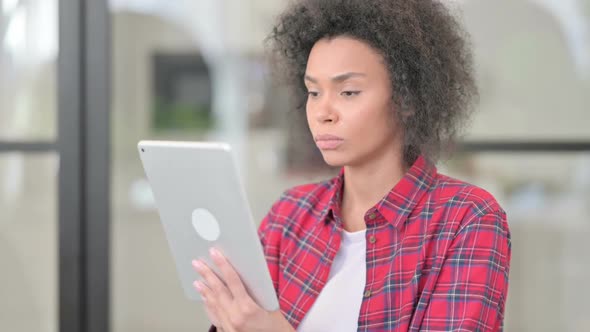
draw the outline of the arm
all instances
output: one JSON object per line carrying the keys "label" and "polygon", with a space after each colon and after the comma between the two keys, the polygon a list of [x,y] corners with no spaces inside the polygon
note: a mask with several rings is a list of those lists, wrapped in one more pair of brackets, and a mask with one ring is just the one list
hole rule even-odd
{"label": "arm", "polygon": [[460,229],[450,246],[429,302],[425,310],[420,330],[437,331],[501,331],[503,327],[504,309],[508,286],[508,280],[511,251],[510,236],[506,220],[506,215],[502,210],[476,217]]}
{"label": "arm", "polygon": [[280,250],[280,244],[282,236],[282,226],[274,220],[278,218],[277,209],[278,202],[273,205],[273,206],[267,215],[263,219],[258,229],[258,236],[259,236],[264,254],[275,292],[278,294],[279,264]]}

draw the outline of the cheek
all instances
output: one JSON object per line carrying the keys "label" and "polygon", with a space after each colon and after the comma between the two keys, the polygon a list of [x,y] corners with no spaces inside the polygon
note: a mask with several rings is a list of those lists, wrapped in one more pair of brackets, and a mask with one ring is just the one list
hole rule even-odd
{"label": "cheek", "polygon": [[392,118],[394,116],[389,103],[383,102],[376,102],[374,100],[368,100],[358,107],[358,111],[355,115],[351,122],[355,127],[366,132],[373,132],[379,135],[389,135],[394,128]]}
{"label": "cheek", "polygon": [[314,127],[314,122],[312,118],[312,115],[307,106],[306,104],[305,109],[305,120],[310,131],[313,133]]}

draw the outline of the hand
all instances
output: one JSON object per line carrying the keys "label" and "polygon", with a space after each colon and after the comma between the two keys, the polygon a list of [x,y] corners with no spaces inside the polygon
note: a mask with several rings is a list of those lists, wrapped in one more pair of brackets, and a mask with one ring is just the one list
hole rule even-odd
{"label": "hand", "polygon": [[193,266],[203,278],[206,283],[195,281],[194,286],[203,298],[207,314],[212,324],[226,332],[251,331],[261,332],[295,331],[279,310],[270,312],[263,309],[251,298],[238,274],[227,260],[219,251],[212,249],[210,253],[213,261],[220,270],[225,283],[202,261],[193,260]]}

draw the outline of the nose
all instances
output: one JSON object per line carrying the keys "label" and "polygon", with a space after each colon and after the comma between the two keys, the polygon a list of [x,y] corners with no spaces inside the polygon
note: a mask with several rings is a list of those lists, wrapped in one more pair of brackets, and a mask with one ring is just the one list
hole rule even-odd
{"label": "nose", "polygon": [[338,113],[335,107],[332,99],[329,94],[324,94],[326,95],[316,97],[317,99],[307,106],[312,108],[312,113],[318,123],[334,123],[338,121]]}

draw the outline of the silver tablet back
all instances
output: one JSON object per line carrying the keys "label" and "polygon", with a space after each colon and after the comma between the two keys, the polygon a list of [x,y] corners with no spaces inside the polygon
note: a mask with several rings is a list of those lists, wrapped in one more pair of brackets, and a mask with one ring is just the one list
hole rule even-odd
{"label": "silver tablet back", "polygon": [[201,300],[200,296],[191,284],[200,277],[193,269],[191,263],[193,259],[201,258],[220,275],[208,253],[209,248],[215,247],[221,250],[239,273],[250,294],[257,303],[267,310],[277,310],[279,305],[257,233],[257,228],[253,221],[230,146],[222,143],[179,142],[165,141],[142,141],[137,145],[147,178],[150,183],[160,217],[180,278],[182,286],[187,297],[193,300]]}

